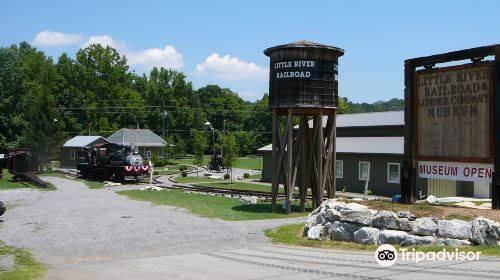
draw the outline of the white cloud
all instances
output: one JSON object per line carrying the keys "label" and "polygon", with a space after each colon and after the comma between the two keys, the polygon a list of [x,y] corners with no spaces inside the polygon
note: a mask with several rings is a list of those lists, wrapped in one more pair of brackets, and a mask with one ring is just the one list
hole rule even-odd
{"label": "white cloud", "polygon": [[163,48],[151,48],[143,50],[133,50],[129,48],[125,42],[117,40],[108,35],[101,35],[85,36],[81,34],[66,34],[58,32],[48,31],[45,31],[38,33],[32,41],[33,45],[44,46],[52,46],[74,44],[80,44],[80,47],[87,47],[93,44],[99,44],[103,46],[109,46],[118,50],[119,53],[126,56],[128,60],[128,65],[135,66],[142,70],[148,71],[155,66],[160,67],[176,69],[182,68],[184,66],[183,57],[172,45],[167,45]]}
{"label": "white cloud", "polygon": [[136,52],[138,51],[128,51],[126,54],[130,65],[143,65],[144,67],[151,68],[155,66],[169,68],[178,69],[184,66],[182,54],[178,53],[176,49],[170,45],[166,45],[163,49],[157,48],[145,49],[147,50]]}
{"label": "white cloud", "polygon": [[262,98],[263,94],[264,93],[258,93],[254,91],[250,90],[245,90],[241,91],[238,91],[238,96],[245,100],[249,100],[253,101]]}
{"label": "white cloud", "polygon": [[56,46],[76,44],[80,43],[84,40],[84,36],[82,34],[72,33],[65,33],[50,31],[45,30],[45,31],[40,32],[36,35],[32,41],[32,44],[38,46]]}
{"label": "white cloud", "polygon": [[120,51],[123,51],[127,49],[126,44],[122,42],[114,40],[113,38],[108,35],[97,35],[93,36],[90,36],[87,41],[82,44],[82,47],[86,47],[91,45],[94,44],[99,44],[105,47],[108,46],[116,49]]}
{"label": "white cloud", "polygon": [[225,80],[250,80],[255,79],[264,80],[268,77],[269,71],[267,68],[261,67],[253,63],[242,61],[239,58],[226,55],[222,57],[219,54],[215,53],[206,58],[206,60],[202,63],[196,65],[195,74],[202,76],[209,76]]}

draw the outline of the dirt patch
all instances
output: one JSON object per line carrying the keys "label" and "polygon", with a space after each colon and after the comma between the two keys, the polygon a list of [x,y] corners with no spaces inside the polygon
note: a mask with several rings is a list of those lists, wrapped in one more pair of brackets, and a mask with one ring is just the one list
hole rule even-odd
{"label": "dirt patch", "polygon": [[366,205],[372,209],[379,210],[386,210],[395,212],[400,211],[408,211],[419,217],[427,216],[442,219],[452,219],[454,218],[466,220],[471,220],[480,216],[497,221],[500,221],[500,210],[484,209],[486,210],[451,206],[444,206],[425,204],[420,204],[406,205],[383,201],[354,201]]}

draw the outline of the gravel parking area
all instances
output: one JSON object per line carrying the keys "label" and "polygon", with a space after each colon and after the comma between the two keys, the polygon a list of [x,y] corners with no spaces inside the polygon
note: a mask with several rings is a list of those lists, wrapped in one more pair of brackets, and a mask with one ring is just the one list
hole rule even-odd
{"label": "gravel parking area", "polygon": [[11,245],[30,249],[36,258],[49,265],[49,271],[61,269],[68,265],[83,263],[95,263],[125,259],[151,257],[181,254],[214,252],[231,249],[247,248],[269,244],[261,230],[288,223],[295,223],[303,219],[285,219],[232,222],[211,219],[195,216],[180,208],[154,205],[148,202],[134,201],[114,193],[123,188],[117,187],[110,189],[90,189],[82,183],[72,180],[50,177],[45,179],[57,187],[56,191],[45,192],[31,189],[0,191],[0,199],[12,206],[2,218],[0,225],[0,239]]}

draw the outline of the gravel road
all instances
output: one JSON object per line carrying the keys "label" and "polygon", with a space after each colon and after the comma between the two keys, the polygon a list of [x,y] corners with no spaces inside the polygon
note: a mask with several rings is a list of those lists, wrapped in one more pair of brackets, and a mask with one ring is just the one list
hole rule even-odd
{"label": "gravel road", "polygon": [[295,223],[304,219],[283,219],[231,222],[200,217],[189,213],[184,209],[168,206],[159,206],[146,202],[135,201],[114,193],[121,188],[92,190],[82,183],[71,180],[52,177],[44,178],[57,187],[56,191],[42,191],[27,189],[0,191],[0,198],[10,206],[0,224],[0,239],[8,244],[31,249],[36,258],[49,265],[49,269],[63,269],[65,265],[83,263],[94,263],[124,259],[163,256],[180,254],[213,252],[238,248],[261,246],[269,242],[261,230],[289,223]]}

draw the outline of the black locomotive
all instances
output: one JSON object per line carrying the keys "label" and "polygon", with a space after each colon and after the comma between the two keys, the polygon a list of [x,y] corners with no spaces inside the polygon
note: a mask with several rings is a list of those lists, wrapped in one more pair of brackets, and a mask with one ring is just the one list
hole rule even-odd
{"label": "black locomotive", "polygon": [[142,157],[138,154],[137,150],[130,146],[111,143],[107,144],[95,145],[78,153],[78,158],[77,169],[82,177],[87,178],[101,180],[109,180],[118,182],[127,181],[139,181],[149,173],[149,165],[144,165]]}

